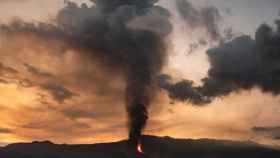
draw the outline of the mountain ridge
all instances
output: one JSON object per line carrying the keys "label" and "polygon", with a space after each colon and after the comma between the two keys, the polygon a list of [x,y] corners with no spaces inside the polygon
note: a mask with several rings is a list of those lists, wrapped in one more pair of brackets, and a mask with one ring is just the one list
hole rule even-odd
{"label": "mountain ridge", "polygon": [[[280,158],[280,150],[274,149],[268,146],[262,145],[249,141],[244,142],[240,141],[222,140],[204,138],[202,139],[177,139],[169,137],[143,136],[142,139],[144,154],[140,157],[163,158],[185,158],[186,156],[192,158],[234,158],[238,157],[243,158]],[[106,158],[118,158],[133,157],[134,155],[127,151],[128,149],[128,141],[126,140],[110,143],[86,144],[74,144],[70,145],[66,144],[55,144],[49,141],[43,141],[41,142],[35,141],[31,143],[17,143],[8,145],[4,147],[0,148],[0,158],[50,158],[87,158],[91,157]]]}

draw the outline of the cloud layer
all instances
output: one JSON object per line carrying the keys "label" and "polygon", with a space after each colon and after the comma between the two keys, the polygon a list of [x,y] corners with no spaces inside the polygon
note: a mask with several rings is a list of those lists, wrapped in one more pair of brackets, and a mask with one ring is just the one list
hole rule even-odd
{"label": "cloud layer", "polygon": [[[139,138],[148,118],[148,108],[153,97],[155,89],[154,84],[156,77],[160,72],[165,63],[167,46],[164,39],[171,32],[172,27],[168,20],[169,16],[169,12],[165,9],[154,4],[158,1],[149,0],[141,1],[127,1],[118,2],[110,0],[106,1],[96,0],[91,7],[84,4],[80,6],[73,2],[67,2],[67,5],[58,13],[55,24],[41,23],[36,24],[32,23],[27,23],[19,20],[9,24],[0,26],[3,34],[7,34],[8,39],[11,36],[17,38],[21,35],[26,37],[31,36],[38,39],[46,45],[50,45],[46,41],[57,41],[62,45],[56,44],[58,53],[62,54],[71,49],[79,53],[84,57],[88,57],[93,63],[98,63],[111,72],[110,76],[116,74],[123,77],[126,84],[125,91],[125,98],[124,102],[128,115],[129,137],[134,140],[140,139]],[[58,83],[52,83],[44,82],[42,83],[35,83],[41,88],[48,91],[58,103],[62,103],[67,99],[77,95]],[[36,76],[43,78],[54,78],[49,73],[45,73],[37,69],[28,63],[24,63],[28,72]]]}
{"label": "cloud layer", "polygon": [[[279,82],[279,56],[278,52],[280,51],[280,30],[278,21],[276,21],[276,29],[274,29],[268,25],[264,24],[259,27],[256,32],[255,39],[253,39],[249,36],[245,35],[236,38],[229,42],[223,43],[218,46],[207,51],[208,59],[210,64],[210,68],[208,71],[208,76],[202,80],[202,85],[197,87],[193,86],[191,81],[184,80],[174,84],[173,88],[166,88],[174,100],[182,100],[183,97],[187,101],[191,101],[195,103],[201,103],[201,98],[209,98],[205,100],[215,99],[217,97],[227,96],[233,92],[237,92],[241,90],[249,90],[255,88],[259,88],[265,93],[270,93],[274,95],[278,95],[280,91]],[[162,87],[168,87],[165,82]],[[194,96],[202,96],[200,97],[192,97]]]}

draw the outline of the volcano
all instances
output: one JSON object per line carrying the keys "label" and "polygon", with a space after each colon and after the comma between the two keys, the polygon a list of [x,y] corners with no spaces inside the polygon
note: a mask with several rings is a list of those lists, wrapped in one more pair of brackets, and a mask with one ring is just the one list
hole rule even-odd
{"label": "volcano", "polygon": [[4,147],[0,148],[0,158],[90,158],[94,157],[99,158],[187,158],[238,158],[280,158],[280,150],[278,149],[262,145],[252,142],[241,142],[224,140],[202,139],[192,140],[194,139],[176,139],[168,137],[143,136],[141,147],[144,152],[142,153],[129,153],[127,147],[128,141],[124,140],[119,142],[87,145],[70,145],[62,144],[58,145],[48,141],[41,142],[23,143],[11,144]]}

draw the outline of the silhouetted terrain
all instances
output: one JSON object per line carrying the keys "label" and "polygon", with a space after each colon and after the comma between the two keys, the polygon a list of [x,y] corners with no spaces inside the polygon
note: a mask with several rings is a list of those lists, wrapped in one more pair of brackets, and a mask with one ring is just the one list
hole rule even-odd
{"label": "silhouetted terrain", "polygon": [[[188,139],[175,139],[167,137],[159,138],[161,137],[147,136],[143,136],[143,143],[145,154],[140,157],[159,158],[280,158],[280,150],[278,150],[263,146],[250,142],[239,142],[219,140],[203,139],[196,140]],[[123,141],[112,143],[88,145],[57,145],[47,141],[43,142],[23,143],[9,145],[0,149],[0,158],[124,158],[128,157],[130,158],[137,157],[127,153],[127,141]]]}

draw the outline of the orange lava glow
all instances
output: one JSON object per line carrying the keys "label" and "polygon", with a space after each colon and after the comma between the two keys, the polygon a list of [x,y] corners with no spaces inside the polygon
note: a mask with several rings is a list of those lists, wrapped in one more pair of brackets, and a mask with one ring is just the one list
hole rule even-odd
{"label": "orange lava glow", "polygon": [[137,150],[139,153],[143,153],[142,144],[139,142],[137,146]]}

